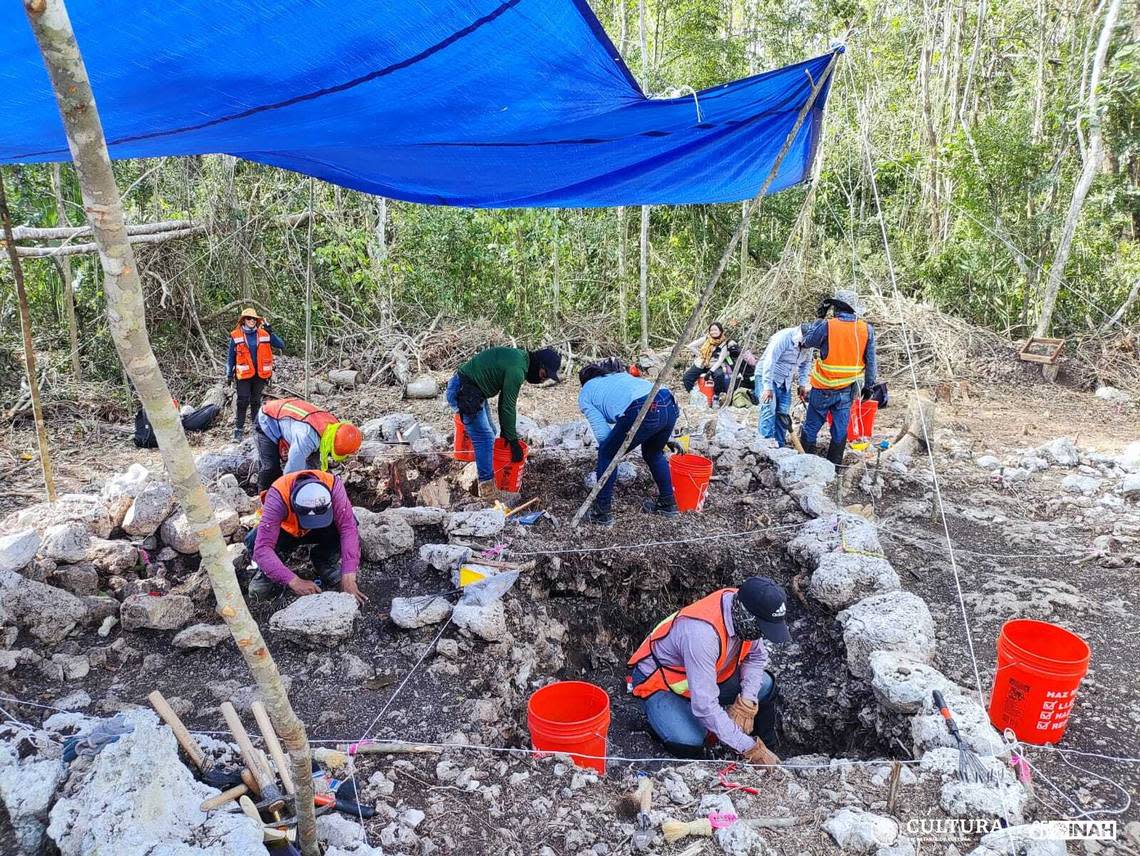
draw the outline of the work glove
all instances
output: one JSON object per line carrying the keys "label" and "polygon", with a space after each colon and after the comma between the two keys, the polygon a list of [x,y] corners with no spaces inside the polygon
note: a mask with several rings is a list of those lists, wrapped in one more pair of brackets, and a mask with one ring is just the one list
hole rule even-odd
{"label": "work glove", "polygon": [[522,446],[519,440],[516,439],[508,441],[510,447],[512,460],[515,464],[524,460],[524,454]]}
{"label": "work glove", "polygon": [[666,448],[674,454],[684,454],[684,450],[681,444],[675,440],[671,440],[666,442]]}
{"label": "work glove", "polygon": [[775,766],[781,763],[780,758],[768,749],[762,739],[757,738],[754,745],[743,753],[743,757],[747,763],[769,766]]}
{"label": "work glove", "polygon": [[864,386],[861,391],[860,396],[861,400],[865,402],[869,400],[873,397],[873,392],[871,388],[867,386]]}
{"label": "work glove", "polygon": [[758,711],[758,701],[750,700],[739,694],[736,699],[726,710],[731,720],[743,731],[747,734],[751,733],[754,726],[755,717]]}

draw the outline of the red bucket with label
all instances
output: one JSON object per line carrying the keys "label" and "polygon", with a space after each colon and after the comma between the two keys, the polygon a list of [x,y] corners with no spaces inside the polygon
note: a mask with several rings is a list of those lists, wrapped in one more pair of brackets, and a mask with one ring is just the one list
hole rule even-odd
{"label": "red bucket with label", "polygon": [[1080,684],[1088,668],[1091,651],[1084,639],[1060,626],[1032,619],[1017,619],[1006,622],[1000,633],[997,645],[997,668],[989,706],[990,721],[998,731],[1010,728],[1021,742],[1033,744],[1053,744],[1063,737]]}
{"label": "red bucket with label", "polygon": [[456,460],[461,461],[473,461],[475,458],[472,441],[467,434],[461,417],[458,413],[454,413],[454,440],[453,453]]}

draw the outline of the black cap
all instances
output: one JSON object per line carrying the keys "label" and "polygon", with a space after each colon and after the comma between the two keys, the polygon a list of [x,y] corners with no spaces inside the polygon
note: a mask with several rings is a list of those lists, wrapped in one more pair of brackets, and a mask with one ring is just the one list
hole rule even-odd
{"label": "black cap", "polygon": [[559,375],[562,359],[560,354],[555,348],[547,347],[533,352],[533,359],[537,368],[545,369],[547,378],[557,382],[562,382]]}
{"label": "black cap", "polygon": [[740,587],[736,595],[739,601],[756,619],[764,638],[775,643],[784,643],[792,640],[786,623],[787,601],[785,590],[772,580],[765,577],[748,577]]}

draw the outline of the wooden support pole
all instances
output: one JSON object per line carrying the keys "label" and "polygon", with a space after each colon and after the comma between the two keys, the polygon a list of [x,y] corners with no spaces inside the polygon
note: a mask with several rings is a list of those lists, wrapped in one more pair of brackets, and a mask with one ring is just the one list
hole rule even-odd
{"label": "wooden support pole", "polygon": [[55,501],[56,494],[51,457],[42,410],[30,315],[21,262],[17,254],[12,230],[11,217],[2,175],[0,171],[0,218],[2,222],[5,242],[15,281],[18,300],[24,351],[26,376],[29,388],[37,437],[37,441],[42,473],[48,500]]}
{"label": "wooden support pole", "polygon": [[734,254],[749,220],[759,209],[785,158],[818,96],[830,78],[841,54],[840,50],[835,50],[818,80],[811,82],[811,90],[756,196],[749,203],[742,218],[690,315],[685,328],[659,372],[634,422],[630,427],[621,446],[571,520],[571,525],[577,527],[597,495],[628,450],[638,430],[654,401],[658,392],[668,379],[684,344],[690,340],[715,287]]}

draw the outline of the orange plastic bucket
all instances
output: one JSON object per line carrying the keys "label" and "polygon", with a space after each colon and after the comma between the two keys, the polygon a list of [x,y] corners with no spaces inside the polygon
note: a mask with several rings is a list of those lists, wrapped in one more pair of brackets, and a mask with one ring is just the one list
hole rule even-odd
{"label": "orange plastic bucket", "polygon": [[[874,423],[878,407],[878,402],[873,400],[864,401],[856,400],[851,405],[847,436],[848,442],[872,436]],[[826,417],[828,425],[832,424],[832,413],[829,411]]]}
{"label": "orange plastic bucket", "polygon": [[712,406],[714,397],[714,384],[702,375],[696,380],[696,386],[706,398],[710,407]]}
{"label": "orange plastic bucket", "polygon": [[453,453],[456,460],[463,461],[473,461],[475,456],[472,443],[466,432],[461,416],[456,412],[454,415],[454,438]]}
{"label": "orange plastic bucket", "polygon": [[508,443],[500,437],[495,439],[493,453],[493,466],[494,478],[497,486],[500,490],[512,493],[520,492],[522,476],[529,450],[525,442],[519,441],[523,451],[523,460],[517,463],[512,460],[510,447]]}
{"label": "orange plastic bucket", "polygon": [[580,680],[551,683],[532,694],[527,705],[527,721],[533,748],[538,751],[569,753],[576,765],[594,769],[604,775],[606,768],[605,759],[608,729],[611,721],[610,700],[608,694],[600,687]]}
{"label": "orange plastic bucket", "polygon": [[706,499],[713,467],[712,461],[702,456],[693,454],[674,454],[669,459],[670,472],[676,503],[679,511],[701,511]]}
{"label": "orange plastic bucket", "polygon": [[1017,619],[1004,623],[997,644],[997,668],[989,706],[990,721],[1000,731],[1010,727],[1020,741],[1035,744],[1057,743],[1064,735],[1079,686],[1087,670],[1091,653],[1089,645],[1079,636],[1057,625],[1030,619]]}

